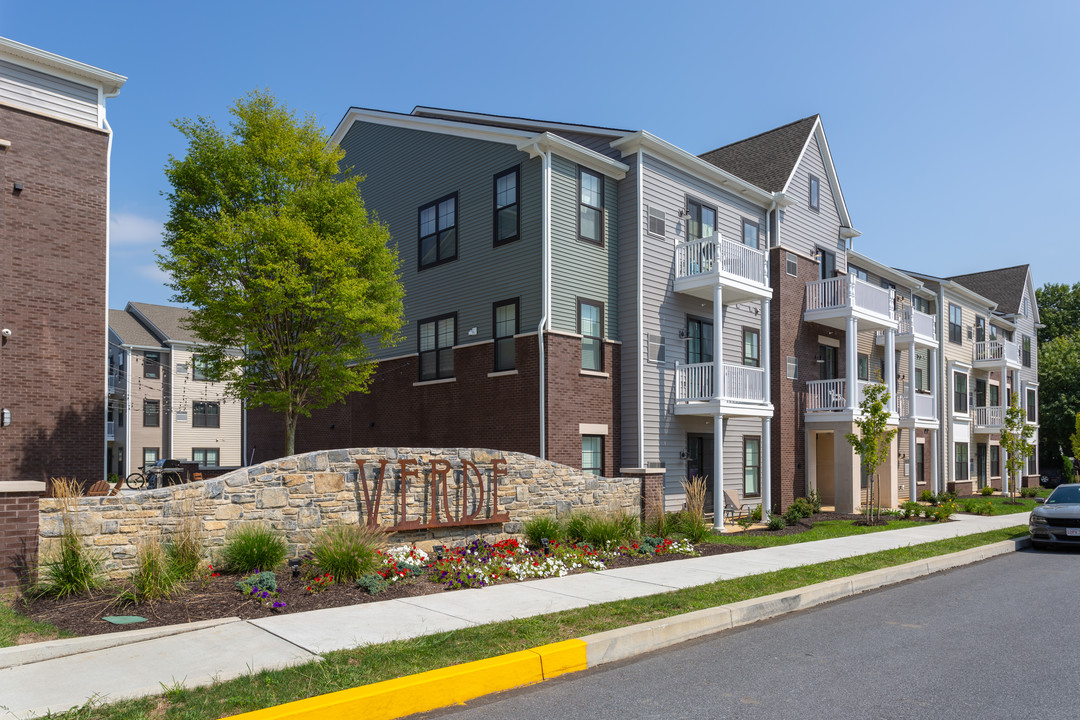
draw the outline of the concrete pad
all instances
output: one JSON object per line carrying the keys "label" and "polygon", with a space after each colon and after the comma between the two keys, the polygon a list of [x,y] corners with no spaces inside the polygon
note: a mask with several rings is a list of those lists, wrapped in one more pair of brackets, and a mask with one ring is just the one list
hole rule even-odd
{"label": "concrete pad", "polygon": [[473,626],[475,623],[404,603],[399,599],[257,619],[249,622],[312,653],[322,653],[438,633]]}
{"label": "concrete pad", "polygon": [[95,697],[106,702],[161,693],[163,685],[177,684],[187,687],[204,685],[267,669],[275,669],[318,660],[315,656],[246,622],[236,622],[194,631],[0,670],[0,702],[9,718],[27,718],[51,712],[60,712],[82,705]]}
{"label": "concrete pad", "polygon": [[486,588],[466,590],[405,598],[399,601],[415,607],[457,618],[476,625],[529,617],[588,606],[590,601],[535,588],[531,582],[490,586]]}
{"label": "concrete pad", "polygon": [[667,588],[658,587],[654,584],[610,575],[608,571],[597,572],[531,581],[530,585],[542,590],[566,595],[585,600],[590,604],[596,604],[633,598],[665,592]]}
{"label": "concrete pad", "polygon": [[591,667],[632,657],[731,628],[731,616],[727,607],[715,607],[628,627],[599,633],[582,638],[586,643],[587,666]]}

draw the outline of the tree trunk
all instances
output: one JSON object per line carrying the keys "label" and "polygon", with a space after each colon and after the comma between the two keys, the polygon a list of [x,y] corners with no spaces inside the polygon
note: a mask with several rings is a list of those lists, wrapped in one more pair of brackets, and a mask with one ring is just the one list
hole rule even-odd
{"label": "tree trunk", "polygon": [[291,409],[287,409],[284,413],[286,443],[285,444],[285,457],[295,455],[295,435],[298,416]]}

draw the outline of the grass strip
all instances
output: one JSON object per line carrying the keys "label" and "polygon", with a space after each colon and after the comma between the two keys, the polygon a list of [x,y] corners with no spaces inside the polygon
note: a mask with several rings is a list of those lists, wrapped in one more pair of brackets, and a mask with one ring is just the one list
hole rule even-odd
{"label": "grass strip", "polygon": [[991,510],[990,515],[1004,515],[1031,511],[1036,505],[1035,500],[1030,498],[1019,498],[1011,499],[1005,496],[995,495],[991,496],[978,496],[955,501],[958,510],[963,511],[965,502],[972,502],[975,507],[984,507],[989,504]]}
{"label": "grass strip", "polygon": [[2,598],[0,602],[0,647],[9,647],[19,644],[20,638],[27,642],[38,642],[62,638],[75,637],[72,633],[60,630],[51,624],[31,619],[17,612],[13,605],[17,600]]}
{"label": "grass strip", "polygon": [[743,535],[737,532],[710,535],[705,542],[752,547],[768,547],[786,545],[856,535],[921,526],[925,525],[924,521],[912,520],[903,520],[892,518],[887,526],[859,526],[848,520],[832,520],[815,522],[812,528],[801,533],[790,535]]}
{"label": "grass strip", "polygon": [[531,618],[504,622],[327,654],[322,661],[277,671],[264,671],[205,687],[185,688],[178,684],[167,688],[162,696],[122,701],[108,706],[91,703],[63,714],[49,714],[49,718],[112,720],[134,720],[148,717],[193,720],[215,718],[268,707],[309,697],[525,649],[608,630],[789,590],[807,585],[1025,536],[1026,525],[879,552],[852,558],[723,581],[658,595],[608,603]]}

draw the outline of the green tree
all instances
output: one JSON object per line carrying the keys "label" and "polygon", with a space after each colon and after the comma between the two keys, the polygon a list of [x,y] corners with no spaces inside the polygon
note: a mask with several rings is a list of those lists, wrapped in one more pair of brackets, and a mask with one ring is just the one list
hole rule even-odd
{"label": "green tree", "polygon": [[1046,465],[1056,465],[1063,452],[1067,452],[1071,445],[1070,437],[1075,427],[1075,416],[1080,410],[1080,335],[1067,335],[1056,338],[1041,346],[1039,350],[1039,410],[1041,458]]}
{"label": "green tree", "polygon": [[1034,434],[1034,425],[1027,424],[1025,411],[1019,405],[1016,394],[1014,394],[1010,405],[1006,411],[1000,437],[1000,444],[1006,455],[1006,462],[1008,490],[1011,494],[1018,490],[1021,476],[1023,472],[1027,458],[1034,450],[1031,440]]}
{"label": "green tree", "polygon": [[1040,347],[1051,340],[1076,333],[1080,325],[1080,282],[1071,286],[1064,284],[1047,283],[1035,291],[1040,320],[1044,326],[1038,333],[1038,340]]}
{"label": "green tree", "polygon": [[206,345],[199,351],[208,364],[210,378],[227,382],[227,394],[283,414],[286,454],[293,454],[297,420],[352,393],[366,390],[373,370],[368,343],[386,345],[396,342],[401,325],[403,292],[398,276],[399,262],[386,227],[369,217],[356,187],[362,178],[341,172],[342,149],[329,145],[326,134],[310,115],[300,119],[268,93],[254,91],[231,107],[231,130],[225,133],[206,118],[176,120],[173,124],[189,141],[185,158],[170,157],[165,169],[172,190],[166,195],[171,206],[158,265],[169,274],[175,301],[191,306],[188,326]]}
{"label": "green tree", "polygon": [[887,430],[886,425],[890,415],[885,408],[890,396],[885,385],[879,384],[866,386],[863,399],[860,404],[860,413],[853,423],[859,428],[859,434],[849,433],[844,437],[860,457],[861,463],[869,478],[867,520],[873,522],[878,505],[875,494],[876,469],[888,461],[890,446],[898,430]]}

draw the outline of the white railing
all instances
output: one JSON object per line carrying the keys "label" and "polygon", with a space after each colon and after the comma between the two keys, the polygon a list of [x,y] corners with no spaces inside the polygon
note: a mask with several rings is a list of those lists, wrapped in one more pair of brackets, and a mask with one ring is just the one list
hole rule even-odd
{"label": "white railing", "polygon": [[[676,278],[682,278],[719,272],[763,285],[767,283],[766,265],[767,259],[764,252],[740,243],[724,239],[717,233],[713,237],[682,243],[676,247]],[[717,267],[716,259],[719,248],[720,263]]]}
{"label": "white railing", "polygon": [[894,319],[894,306],[895,290],[878,287],[852,276],[840,276],[832,278],[814,281],[807,284],[806,310],[840,309],[847,308],[858,309]]}
{"label": "white railing", "polygon": [[106,421],[106,432],[107,440],[115,440],[115,421]]}
{"label": "white railing", "polygon": [[910,410],[910,399],[908,395],[902,394],[897,397],[898,406],[898,414],[902,417],[907,418],[936,419],[936,400],[935,396],[926,394],[916,393],[915,398],[915,411],[913,416]]}
{"label": "white railing", "polygon": [[126,391],[126,376],[122,373],[108,373],[108,388],[110,393],[122,393]]}
{"label": "white railing", "polygon": [[[762,368],[723,363],[722,367],[723,379],[723,399],[738,402],[764,402],[764,372]],[[713,378],[714,363],[676,364],[676,402],[708,401],[715,399]]]}
{"label": "white railing", "polygon": [[905,307],[899,322],[899,334],[913,334],[936,339],[937,335],[936,328],[936,317],[916,310],[910,307]]}
{"label": "white railing", "polygon": [[1001,406],[988,406],[984,407],[975,407],[975,425],[985,427],[995,427],[1004,425],[1004,408]]}
{"label": "white railing", "polygon": [[973,361],[1006,361],[1019,364],[1020,360],[1019,347],[1017,343],[1006,340],[990,340],[992,341],[975,342]]}
{"label": "white railing", "polygon": [[807,411],[841,410],[846,408],[846,381],[841,379],[811,381],[807,382],[808,392]]}

